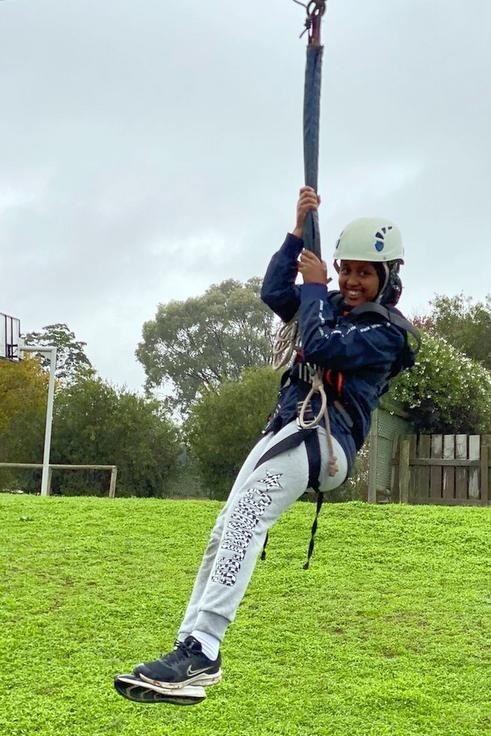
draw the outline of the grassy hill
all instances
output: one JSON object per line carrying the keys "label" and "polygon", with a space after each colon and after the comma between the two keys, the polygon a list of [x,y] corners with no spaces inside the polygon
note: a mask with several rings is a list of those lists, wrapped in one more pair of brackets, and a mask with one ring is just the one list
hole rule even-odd
{"label": "grassy hill", "polygon": [[224,679],[199,706],[139,705],[120,699],[112,689],[112,675],[170,648],[203,550],[220,503],[207,501],[28,497],[0,494],[0,733],[11,736],[453,736],[481,736],[490,732],[485,644],[490,629],[486,595],[489,591],[489,510],[477,508],[378,506],[355,503],[324,506],[311,569],[303,570],[313,514],[312,504],[296,504],[273,529],[266,562],[259,563],[245,599],[223,645]]}

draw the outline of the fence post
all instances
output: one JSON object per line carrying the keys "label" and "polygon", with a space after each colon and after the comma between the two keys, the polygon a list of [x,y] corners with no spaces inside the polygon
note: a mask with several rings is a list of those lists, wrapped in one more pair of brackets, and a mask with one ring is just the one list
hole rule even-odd
{"label": "fence post", "polygon": [[115,497],[116,486],[117,474],[117,466],[112,466],[111,473],[110,482],[109,495],[110,499]]}
{"label": "fence post", "polygon": [[410,447],[410,440],[406,438],[401,438],[400,448],[399,471],[399,503],[408,503],[409,499],[409,469]]}
{"label": "fence post", "polygon": [[372,416],[369,438],[368,489],[368,503],[377,503],[377,490],[376,486],[377,476],[377,457],[378,425],[378,410],[375,409]]}
{"label": "fence post", "polygon": [[489,499],[488,489],[489,477],[489,447],[483,443],[481,446],[480,469],[480,489],[481,503],[484,505],[488,505]]}

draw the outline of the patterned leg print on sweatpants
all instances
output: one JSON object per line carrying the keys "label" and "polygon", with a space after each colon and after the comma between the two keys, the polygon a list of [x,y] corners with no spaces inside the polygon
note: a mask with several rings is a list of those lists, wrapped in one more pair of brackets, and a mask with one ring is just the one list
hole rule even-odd
{"label": "patterned leg print on sweatpants", "polygon": [[211,577],[212,582],[228,586],[234,586],[248,547],[253,537],[253,533],[260,519],[272,502],[272,497],[265,491],[274,488],[281,488],[279,481],[281,473],[272,474],[268,472],[265,477],[257,482],[257,486],[247,490],[234,507],[227,523],[219,550],[226,550],[231,553],[227,556],[219,557]]}
{"label": "patterned leg print on sweatpants", "polygon": [[[235,617],[239,605],[245,592],[268,531],[285,510],[306,491],[309,476],[307,454],[304,443],[276,456],[257,468],[256,464],[266,451],[298,429],[296,423],[292,422],[275,435],[267,435],[254,447],[239,473],[228,500],[219,515],[210,537],[179,632],[180,640],[197,628],[222,640],[228,626]],[[334,488],[344,480],[346,473],[346,459],[340,445],[334,440],[340,470],[337,476],[329,480],[330,487]],[[325,437],[320,437],[321,453],[321,476],[325,479],[327,475],[327,445]]]}

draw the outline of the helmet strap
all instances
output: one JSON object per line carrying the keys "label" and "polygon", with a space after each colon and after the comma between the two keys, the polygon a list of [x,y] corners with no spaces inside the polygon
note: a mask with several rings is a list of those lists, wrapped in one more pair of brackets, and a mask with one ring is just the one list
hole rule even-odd
{"label": "helmet strap", "polygon": [[[380,303],[384,295],[386,288],[388,284],[390,275],[390,271],[388,266],[386,262],[378,262],[373,264],[376,269],[381,285],[378,292],[377,296],[374,301],[377,303]],[[383,277],[381,273],[381,272],[383,271]],[[382,284],[382,277],[384,282]]]}

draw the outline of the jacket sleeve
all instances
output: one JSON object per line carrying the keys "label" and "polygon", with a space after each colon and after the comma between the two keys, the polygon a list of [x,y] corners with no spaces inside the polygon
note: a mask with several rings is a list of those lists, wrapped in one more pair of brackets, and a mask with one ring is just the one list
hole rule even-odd
{"label": "jacket sleeve", "polygon": [[298,270],[297,259],[303,247],[303,240],[298,238],[291,234],[288,234],[282,246],[273,256],[268,266],[263,282],[261,292],[261,298],[284,322],[288,322],[296,313],[300,304],[300,291],[299,286],[295,285]]}
{"label": "jacket sleeve", "polygon": [[305,360],[329,366],[336,370],[353,370],[370,366],[391,366],[404,348],[406,341],[404,331],[378,316],[374,321],[357,323],[338,315],[330,302],[326,286],[319,284],[304,284],[300,289],[301,304],[299,314],[299,326]]}

